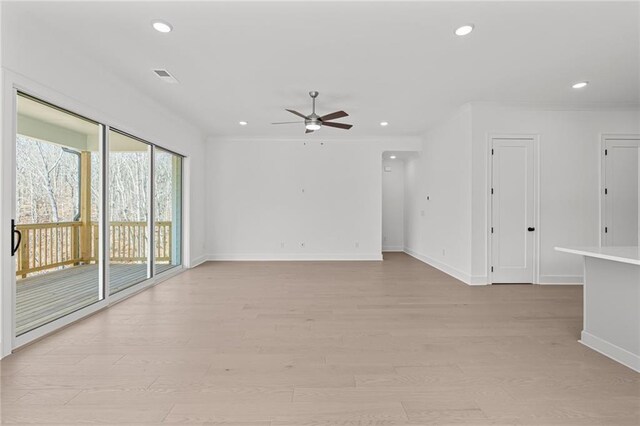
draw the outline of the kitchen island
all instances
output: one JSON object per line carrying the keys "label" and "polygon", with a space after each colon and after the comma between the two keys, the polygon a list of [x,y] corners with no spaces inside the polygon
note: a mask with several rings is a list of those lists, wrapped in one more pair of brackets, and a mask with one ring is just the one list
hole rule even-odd
{"label": "kitchen island", "polygon": [[579,342],[640,373],[640,251],[638,247],[597,247],[569,248],[555,247],[559,251],[584,256],[584,307],[583,328]]}

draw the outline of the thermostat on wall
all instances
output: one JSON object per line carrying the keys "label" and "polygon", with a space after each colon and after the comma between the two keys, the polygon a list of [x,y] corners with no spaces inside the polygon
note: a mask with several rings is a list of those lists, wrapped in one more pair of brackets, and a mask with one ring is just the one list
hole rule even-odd
{"label": "thermostat on wall", "polygon": [[392,171],[391,166],[385,166],[384,169],[385,172],[390,172]]}

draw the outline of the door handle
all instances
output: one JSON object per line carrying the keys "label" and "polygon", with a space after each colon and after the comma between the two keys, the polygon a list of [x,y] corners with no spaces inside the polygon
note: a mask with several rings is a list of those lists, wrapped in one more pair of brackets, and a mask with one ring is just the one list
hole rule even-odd
{"label": "door handle", "polygon": [[526,229],[530,232],[536,231],[535,230],[535,228],[533,227],[529,227]]}
{"label": "door handle", "polygon": [[[12,248],[11,246],[12,251],[11,256],[15,256],[15,254],[19,248],[20,244],[21,244],[22,234],[16,227],[15,221],[13,218],[11,221],[11,227],[12,235],[11,240]],[[16,240],[16,234],[17,236],[17,243]]]}

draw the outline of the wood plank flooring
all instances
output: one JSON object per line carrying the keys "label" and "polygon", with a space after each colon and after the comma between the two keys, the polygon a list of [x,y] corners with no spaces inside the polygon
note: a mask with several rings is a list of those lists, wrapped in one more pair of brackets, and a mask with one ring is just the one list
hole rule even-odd
{"label": "wood plank flooring", "polygon": [[404,254],[385,254],[385,262],[212,262],[186,272],[19,351],[0,362],[2,423],[62,424],[95,423],[131,425],[173,423],[212,425],[398,425],[467,424],[562,425],[567,424],[640,425],[640,375],[577,343],[583,318],[580,286],[503,286],[469,287]]}
{"label": "wood plank flooring", "polygon": [[[17,336],[98,301],[98,265],[81,265],[17,280],[16,299],[16,330]],[[117,292],[145,280],[147,276],[147,266],[143,264],[112,264],[110,268],[110,287],[112,291]],[[173,267],[173,265],[157,264],[156,269],[157,273],[161,273]]]}

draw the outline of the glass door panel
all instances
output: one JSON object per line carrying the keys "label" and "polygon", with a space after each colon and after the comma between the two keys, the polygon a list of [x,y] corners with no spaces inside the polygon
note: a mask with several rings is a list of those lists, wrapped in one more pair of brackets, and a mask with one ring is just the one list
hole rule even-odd
{"label": "glass door panel", "polygon": [[114,294],[150,278],[149,255],[149,229],[150,167],[151,146],[139,140],[110,129],[109,136],[108,186],[109,224],[108,228],[109,242],[109,286],[110,294]]}
{"label": "glass door panel", "polygon": [[161,273],[176,266],[181,265],[182,241],[182,157],[159,148],[155,148],[154,172],[155,184],[155,190],[154,194],[155,200],[154,208],[155,218],[154,234],[155,240],[155,263],[156,273]]}
{"label": "glass door panel", "polygon": [[14,246],[16,263],[16,288],[15,331],[18,336],[103,299],[98,269],[99,255],[98,227],[100,192],[100,125],[23,94],[17,95],[16,168],[16,206],[14,232],[18,246]]}

